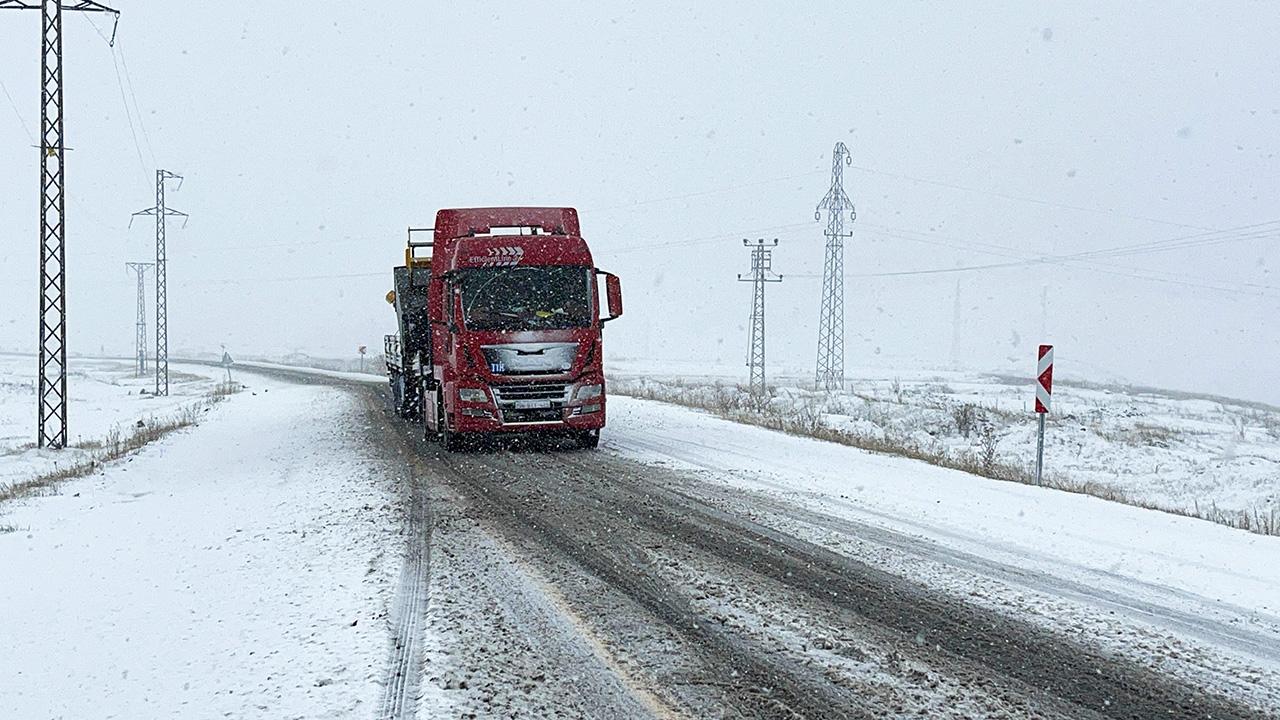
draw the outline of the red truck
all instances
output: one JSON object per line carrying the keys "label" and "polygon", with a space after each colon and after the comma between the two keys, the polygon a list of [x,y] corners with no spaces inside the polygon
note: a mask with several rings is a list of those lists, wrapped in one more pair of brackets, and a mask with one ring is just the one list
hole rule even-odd
{"label": "red truck", "polygon": [[401,416],[423,421],[427,435],[437,437],[445,448],[454,451],[487,434],[536,432],[569,436],[580,447],[595,448],[606,419],[606,399],[602,360],[602,325],[623,314],[619,277],[595,268],[589,248],[581,236],[577,212],[574,208],[505,207],[438,210],[433,228],[410,228],[404,265],[393,268],[394,288],[386,297],[396,310],[399,333],[387,336],[385,354],[394,405]]}

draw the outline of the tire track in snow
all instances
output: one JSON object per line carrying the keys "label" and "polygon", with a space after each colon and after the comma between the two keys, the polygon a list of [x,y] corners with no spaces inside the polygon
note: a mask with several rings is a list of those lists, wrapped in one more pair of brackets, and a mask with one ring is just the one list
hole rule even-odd
{"label": "tire track in snow", "polygon": [[[378,713],[379,720],[412,720],[416,714],[423,654],[423,629],[428,601],[431,527],[425,492],[422,483],[421,461],[415,457],[406,459],[414,470],[407,479],[409,493],[406,523],[406,542],[405,555],[391,610],[391,647],[383,681],[384,689]],[[382,427],[374,429],[388,435],[398,430],[390,426],[381,397],[362,393],[368,415],[377,419]]]}
{"label": "tire track in snow", "polygon": [[[544,515],[545,508],[507,491],[521,480],[512,460],[535,459],[542,467],[545,481],[567,466],[556,455],[507,453],[490,456],[482,454],[445,459],[445,464],[464,491],[486,500],[496,513],[507,519],[508,526],[547,548],[554,549],[652,613],[654,619],[682,635],[705,661],[720,672],[718,678],[699,682],[725,696],[722,709],[732,716],[766,718],[842,718],[850,720],[877,717],[876,709],[845,688],[837,687],[797,666],[790,658],[774,658],[695,609],[684,594],[643,569],[638,550],[620,527],[617,533],[579,532]],[[588,502],[582,504],[583,516],[595,516]]]}
{"label": "tire track in snow", "polygon": [[[544,716],[547,708],[555,708],[555,717],[612,718],[671,720],[684,716],[657,695],[615,656],[586,620],[578,614],[551,578],[564,582],[568,568],[550,572],[534,563],[480,517],[485,513],[444,483],[431,483],[429,497],[433,523],[432,537],[434,557],[430,582],[434,607],[428,615],[427,636],[443,640],[427,647],[424,659],[423,700],[432,697],[431,676],[466,680],[469,687],[446,699],[450,714],[440,713],[440,717],[469,717]],[[429,447],[437,462],[451,469],[451,458]],[[477,654],[477,645],[489,648]]]}
{"label": "tire track in snow", "polygon": [[[966,552],[933,541],[891,530],[873,522],[879,519],[972,544],[974,537],[882,513],[849,501],[827,497],[822,501],[868,516],[870,521],[856,520],[830,515],[806,506],[803,501],[789,502],[767,492],[745,491],[713,482],[690,482],[681,486],[681,491],[709,504],[735,508],[737,513],[758,512],[772,518],[766,525],[793,535],[798,531],[787,528],[791,522],[814,531],[830,531],[925,561],[938,562],[954,570],[964,570],[1027,590],[1070,600],[1165,629],[1183,637],[1238,652],[1280,667],[1280,618],[1213,602],[1188,592],[1079,565],[1070,566],[1080,579],[1053,575]],[[724,472],[686,453],[647,439],[628,438],[624,441],[610,440],[608,447],[654,454],[714,472]],[[990,540],[982,545],[1012,556],[1033,559],[1042,566],[1064,566],[1061,560]],[[756,483],[785,497],[800,494],[794,488],[758,478]],[[1236,618],[1251,618],[1252,624],[1241,624]],[[696,449],[696,442],[682,443]]]}
{"label": "tire track in snow", "polygon": [[[699,614],[675,612],[650,579],[629,576],[638,569],[613,518],[637,519],[646,531],[660,531],[689,548],[738,563],[767,575],[816,601],[830,597],[832,588],[839,587],[842,599],[834,604],[902,632],[903,621],[916,626],[922,620],[946,625],[962,618],[939,617],[937,597],[896,598],[897,609],[880,607],[896,594],[866,575],[866,569],[853,573],[844,558],[731,513],[727,514],[679,492],[675,475],[617,458],[600,457],[606,467],[578,466],[571,457],[538,455],[527,456],[505,472],[479,457],[464,481],[483,503],[497,502],[495,520],[514,521],[520,532],[582,564],[621,591],[658,601],[660,621],[689,626],[693,639],[714,644],[715,633],[699,632]],[[976,615],[986,622],[961,624],[987,637],[949,639],[942,654],[967,658],[996,671],[993,680],[1010,675],[1072,703],[1082,715],[1138,717],[1213,713],[1214,717],[1263,717],[1225,698],[1155,678],[1134,667],[1072,648],[1072,656],[1063,653],[1071,643],[1058,646],[1033,641],[1034,632],[1001,632],[1016,624],[959,604],[968,621]],[[831,703],[821,708],[810,704],[828,692],[747,711],[758,716],[787,715],[831,716]],[[565,466],[602,481],[595,489],[565,487]],[[548,527],[546,512],[566,501],[568,526]],[[410,663],[411,671],[402,674],[400,698],[411,697],[420,663]],[[439,458],[424,457],[409,462],[427,472],[439,472]],[[398,645],[392,659],[412,656],[417,634],[411,632],[405,653]],[[594,543],[567,530],[585,522]],[[1112,677],[1096,677],[1081,670],[1091,662]],[[853,703],[843,709],[852,716],[865,714]],[[429,563],[428,549],[422,544],[424,570]],[[775,667],[764,673],[772,681],[778,679]],[[590,527],[603,516],[610,520],[601,527]],[[1034,647],[999,647],[1000,640],[1022,646]],[[929,635],[949,637],[934,626]],[[872,579],[870,593],[859,584]],[[398,427],[400,433],[416,432],[409,427]]]}
{"label": "tire track in snow", "polygon": [[1265,715],[1227,698],[1164,677],[1149,669],[1108,657],[1077,644],[1061,640],[1027,623],[931,593],[921,586],[735,514],[716,508],[663,482],[656,468],[642,486],[611,462],[589,463],[564,455],[559,462],[600,480],[612,490],[607,501],[587,490],[572,493],[629,508],[638,522],[697,548],[765,574],[817,600],[852,611],[868,622],[909,636],[926,637],[945,656],[958,657],[987,668],[995,677],[1008,677],[1098,716],[1132,718],[1182,716],[1188,713],[1209,717],[1261,718]]}

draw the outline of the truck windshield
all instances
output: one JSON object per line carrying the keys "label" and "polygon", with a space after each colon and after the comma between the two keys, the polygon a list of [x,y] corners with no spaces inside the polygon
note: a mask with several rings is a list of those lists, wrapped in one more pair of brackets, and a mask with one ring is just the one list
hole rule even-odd
{"label": "truck windshield", "polygon": [[470,330],[519,330],[558,329],[589,326],[591,322],[590,269],[582,267],[558,266],[549,267],[530,266],[467,269],[459,272],[460,278],[464,324]]}

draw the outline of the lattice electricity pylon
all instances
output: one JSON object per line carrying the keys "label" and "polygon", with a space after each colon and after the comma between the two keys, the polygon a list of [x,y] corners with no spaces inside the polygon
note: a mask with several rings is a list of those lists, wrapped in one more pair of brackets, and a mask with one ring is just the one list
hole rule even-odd
{"label": "lattice electricity pylon", "polygon": [[167,315],[166,221],[167,217],[174,216],[184,218],[184,227],[187,214],[167,208],[165,202],[165,180],[177,179],[181,188],[182,176],[158,168],[156,172],[156,203],[154,207],[134,213],[133,216],[156,216],[156,254],[155,258],[156,296],[156,351],[155,355],[156,377],[155,395],[166,397],[169,393],[169,373]]}
{"label": "lattice electricity pylon", "polygon": [[62,10],[113,13],[118,23],[119,11],[89,0],[61,3],[48,1],[0,0],[0,10],[40,10],[42,15],[41,36],[42,65],[41,84],[40,186],[41,190],[40,216],[38,227],[40,250],[39,285],[40,303],[37,387],[37,446],[63,448],[67,441],[66,309],[65,246],[65,159],[62,18]]}
{"label": "lattice electricity pylon", "polygon": [[753,301],[751,317],[750,342],[748,361],[749,373],[749,391],[753,396],[762,397],[767,395],[765,369],[765,283],[782,281],[782,276],[773,273],[771,267],[771,249],[777,246],[779,240],[775,239],[768,245],[763,238],[753,242],[743,239],[744,246],[751,248],[752,254],[751,272],[749,277],[738,274],[739,282],[753,282]]}
{"label": "lattice electricity pylon", "polygon": [[837,141],[833,153],[831,186],[815,210],[815,220],[821,219],[823,209],[828,213],[823,281],[819,323],[818,349],[815,382],[819,388],[830,390],[842,388],[844,377],[844,273],[843,250],[844,239],[853,235],[844,231],[844,218],[847,211],[851,221],[857,218],[852,202],[843,190],[843,166],[852,162],[847,146]]}
{"label": "lattice electricity pylon", "polygon": [[154,267],[154,262],[127,262],[126,267],[135,273],[137,278],[136,313],[136,329],[135,342],[136,366],[135,373],[136,377],[142,377],[146,371],[146,345],[145,274],[148,269]]}

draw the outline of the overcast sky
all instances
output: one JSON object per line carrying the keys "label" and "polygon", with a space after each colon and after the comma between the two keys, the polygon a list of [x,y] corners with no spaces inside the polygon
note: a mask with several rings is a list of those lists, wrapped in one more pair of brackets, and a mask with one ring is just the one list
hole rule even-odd
{"label": "overcast sky", "polygon": [[[129,353],[133,342],[134,286],[123,263],[151,259],[154,230],[147,218],[128,226],[129,214],[152,205],[157,164],[187,177],[169,204],[192,215],[169,231],[171,348],[346,356],[359,344],[377,346],[394,321],[383,296],[410,224],[429,224],[439,207],[517,204],[576,205],[599,266],[623,276],[628,314],[607,329],[608,356],[654,360],[697,359],[727,365],[744,363],[750,286],[735,281],[750,265],[741,238],[780,238],[773,265],[786,279],[768,290],[769,354],[774,366],[813,367],[824,236],[812,213],[829,184],[832,145],[843,140],[854,154],[845,185],[859,212],[846,253],[849,369],[937,368],[1031,371],[1037,342],[1055,342],[1060,371],[1078,377],[1170,386],[1280,402],[1271,363],[1279,355],[1280,167],[1280,15],[1267,3],[832,4],[803,10],[776,3],[645,4],[641,10],[580,5],[309,2],[205,3],[117,0],[123,15],[114,51],[103,40],[111,22],[102,16],[66,18],[69,307],[72,351]],[[0,11],[0,310],[0,348],[35,348],[39,13]],[[1077,260],[1015,265],[1019,261],[1066,254]]]}

